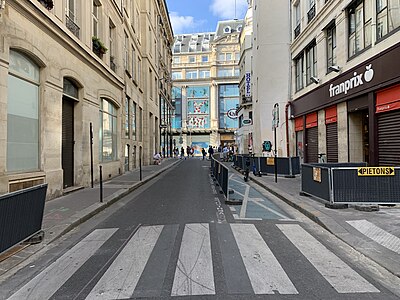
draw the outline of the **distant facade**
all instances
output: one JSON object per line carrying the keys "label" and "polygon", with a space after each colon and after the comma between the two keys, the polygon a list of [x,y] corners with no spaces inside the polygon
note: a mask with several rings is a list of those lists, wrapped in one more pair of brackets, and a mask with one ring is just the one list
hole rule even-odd
{"label": "distant facade", "polygon": [[292,37],[291,48],[292,64],[291,115],[293,115],[291,135],[291,151],[303,158],[305,162],[366,162],[372,165],[400,165],[400,16],[399,1],[395,0],[324,1],[304,0],[291,3],[292,15]]}
{"label": "distant facade", "polygon": [[[289,1],[261,0],[248,0],[249,5],[245,23],[248,28],[242,37],[241,78],[241,108],[239,115],[242,121],[242,126],[239,131],[241,138],[240,153],[248,153],[249,144],[253,154],[260,156],[272,156],[273,152],[263,151],[263,142],[270,141],[279,156],[288,156],[288,122],[285,117],[285,113],[290,96],[290,6]],[[273,115],[274,107],[277,107],[276,122],[276,141],[274,136],[273,121]],[[243,124],[251,120],[251,126]]]}
{"label": "distant facade", "polygon": [[84,1],[62,0],[45,1],[27,0],[9,0],[0,2],[0,124],[0,194],[42,183],[48,183],[48,199],[58,197],[68,190],[91,184],[91,156],[93,160],[93,182],[99,181],[99,166],[103,166],[103,178],[110,178],[139,166],[140,157],[143,164],[150,164],[154,152],[161,151],[160,124],[171,124],[171,115],[161,115],[161,105],[172,110],[171,85],[163,78],[169,78],[171,68],[173,35],[165,1],[119,1],[103,0]]}
{"label": "distant facade", "polygon": [[173,86],[172,91],[172,98],[174,109],[172,120],[173,146],[179,148],[189,146],[195,148],[195,154],[200,155],[201,148],[206,148],[210,145],[215,147],[226,145],[236,146],[236,131],[238,127],[237,109],[239,105],[239,64],[240,51],[239,36],[243,26],[243,20],[232,20],[228,21],[219,21],[216,32],[200,33],[178,35],[174,36],[172,71]]}
{"label": "distant facade", "polygon": [[243,29],[240,35],[240,58],[239,65],[240,69],[239,88],[240,96],[239,107],[237,111],[238,115],[237,146],[238,153],[247,154],[253,151],[253,134],[254,130],[253,119],[253,99],[254,89],[253,85],[254,77],[252,61],[253,61],[253,13],[252,0],[248,0],[248,9],[245,16],[244,21]]}

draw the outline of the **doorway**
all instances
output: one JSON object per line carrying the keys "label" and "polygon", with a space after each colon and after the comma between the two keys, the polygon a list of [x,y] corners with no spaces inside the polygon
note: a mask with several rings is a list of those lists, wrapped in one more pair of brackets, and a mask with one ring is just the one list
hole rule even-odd
{"label": "doorway", "polygon": [[74,185],[74,101],[69,99],[64,96],[62,102],[62,158],[63,180],[63,189],[70,187]]}

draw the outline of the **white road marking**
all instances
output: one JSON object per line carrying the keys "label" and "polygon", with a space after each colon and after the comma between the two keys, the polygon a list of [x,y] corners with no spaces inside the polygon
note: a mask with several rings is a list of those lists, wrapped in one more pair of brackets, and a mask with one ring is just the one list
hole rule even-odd
{"label": "white road marking", "polygon": [[286,236],[312,264],[320,273],[333,287],[338,293],[355,293],[376,292],[381,292],[352,269],[345,263],[307,232],[300,226],[296,224],[277,224],[277,226]]}
{"label": "white road marking", "polygon": [[95,230],[54,262],[8,299],[11,300],[18,300],[22,299],[39,300],[49,299],[76,271],[104,244],[118,229],[116,228],[112,228],[108,229],[99,229]]}
{"label": "white road marking", "polygon": [[198,224],[186,224],[183,236],[172,289],[171,294],[173,296],[198,295],[215,294],[213,270],[209,229],[209,225],[205,223]]}
{"label": "white road marking", "polygon": [[241,217],[239,218],[245,218],[246,216],[247,205],[249,198],[249,196],[250,186],[247,185],[245,190],[245,194],[244,195],[240,212],[239,216]]}
{"label": "white road marking", "polygon": [[235,237],[237,243],[244,263],[255,294],[274,294],[276,290],[281,294],[298,294],[298,292],[281,266],[253,224],[231,224],[232,231]]}
{"label": "white road marking", "polygon": [[140,227],[115,260],[95,286],[87,297],[86,299],[126,299],[131,298],[136,286],[153,249],[158,238],[164,226],[160,225],[158,226],[146,226]]}
{"label": "white road marking", "polygon": [[400,254],[400,239],[393,234],[389,233],[368,221],[364,220],[356,220],[354,221],[346,221],[353,227],[371,239],[390,250]]}

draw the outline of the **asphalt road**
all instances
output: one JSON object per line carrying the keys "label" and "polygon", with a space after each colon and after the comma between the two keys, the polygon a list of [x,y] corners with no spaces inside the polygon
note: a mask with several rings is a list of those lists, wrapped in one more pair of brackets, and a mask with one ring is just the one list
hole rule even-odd
{"label": "asphalt road", "polygon": [[247,203],[245,208],[225,206],[224,199],[209,174],[209,162],[190,158],[134,192],[81,226],[31,260],[28,265],[6,281],[0,284],[0,299],[176,299],[376,299],[400,299],[390,292],[390,281],[377,271],[369,267],[366,259],[305,218],[270,195],[241,184],[239,178],[234,178],[236,192],[245,195]]}

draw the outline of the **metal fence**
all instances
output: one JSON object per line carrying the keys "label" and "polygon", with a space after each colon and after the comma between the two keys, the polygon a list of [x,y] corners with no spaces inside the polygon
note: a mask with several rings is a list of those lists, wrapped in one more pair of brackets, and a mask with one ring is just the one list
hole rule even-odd
{"label": "metal fence", "polygon": [[331,203],[344,204],[389,204],[400,203],[400,167],[394,168],[394,173],[390,176],[359,176],[358,172],[360,167],[366,167],[367,163],[338,163],[334,164],[302,164],[302,193],[318,197]]}
{"label": "metal fence", "polygon": [[47,188],[47,184],[44,184],[36,186],[0,196],[0,253],[29,238],[41,230],[46,194]]}
{"label": "metal fence", "polygon": [[220,162],[213,156],[211,160],[211,165],[212,173],[214,177],[218,183],[222,191],[226,197],[227,200],[229,196],[228,193],[228,189],[229,171],[227,167],[223,164]]}
{"label": "metal fence", "polygon": [[[254,170],[253,169],[253,165],[255,165],[256,172],[266,175],[269,174],[275,174],[275,161],[274,157],[252,157],[248,155],[235,155],[233,160],[234,166],[242,170],[245,170],[246,160],[250,158],[250,171]],[[276,157],[277,167],[277,171],[278,175],[287,176],[294,176],[300,174],[300,157]]]}

